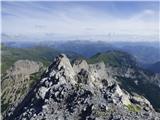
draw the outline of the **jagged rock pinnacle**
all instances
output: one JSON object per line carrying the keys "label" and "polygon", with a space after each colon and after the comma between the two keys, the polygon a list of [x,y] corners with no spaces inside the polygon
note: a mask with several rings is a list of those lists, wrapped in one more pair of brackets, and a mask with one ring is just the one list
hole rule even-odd
{"label": "jagged rock pinnacle", "polygon": [[[146,120],[146,116],[141,113],[147,113],[143,109],[144,106],[142,104],[143,98],[137,100],[137,103],[132,103],[131,99],[136,101],[136,95],[134,97],[125,91],[121,89],[117,82],[115,81],[113,77],[106,72],[106,68],[104,62],[89,65],[86,61],[82,60],[76,60],[73,64],[73,68],[70,62],[66,55],[62,54],[55,58],[53,62],[42,76],[41,80],[37,84],[30,93],[26,97],[20,106],[16,108],[14,112],[9,113],[7,119],[18,120],[26,119],[37,120],[44,120],[42,119],[51,120],[100,120],[123,119],[128,120],[128,119],[132,120],[137,119]],[[140,112],[136,114],[128,111],[126,106],[132,106],[134,105],[139,106]],[[153,114],[148,118],[154,118],[157,114],[151,111],[150,105],[147,100],[145,107]]]}

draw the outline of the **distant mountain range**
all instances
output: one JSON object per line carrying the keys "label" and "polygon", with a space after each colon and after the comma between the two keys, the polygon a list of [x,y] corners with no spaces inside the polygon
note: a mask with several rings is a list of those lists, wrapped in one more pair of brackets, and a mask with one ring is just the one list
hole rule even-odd
{"label": "distant mountain range", "polygon": [[148,66],[147,69],[151,71],[152,72],[156,73],[160,73],[160,61],[158,62],[157,62]]}
{"label": "distant mountain range", "polygon": [[[28,48],[36,46],[40,46],[52,48],[65,53],[68,52],[72,52],[81,55],[85,57],[90,57],[100,52],[105,52],[111,50],[118,50],[126,52],[130,54],[135,57],[139,65],[145,67],[150,64],[153,64],[159,61],[160,61],[160,43],[158,42],[148,43],[150,42],[113,42],[95,41],[83,41],[79,40],[71,41],[65,41],[61,40],[63,41],[56,41],[38,42],[16,42],[4,42],[6,46],[18,48]],[[51,44],[46,44],[49,43]]]}
{"label": "distant mountain range", "polygon": [[103,61],[106,65],[110,65],[116,67],[135,67],[137,63],[136,64],[136,59],[132,56],[129,54],[128,53],[116,50],[110,50],[110,51],[99,53],[97,53],[97,54],[93,56],[88,59],[88,62],[93,64],[94,63]]}

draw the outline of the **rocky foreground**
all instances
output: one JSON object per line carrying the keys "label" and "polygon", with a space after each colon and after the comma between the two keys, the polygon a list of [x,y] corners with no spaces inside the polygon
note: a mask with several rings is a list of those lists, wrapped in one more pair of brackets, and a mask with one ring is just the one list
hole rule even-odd
{"label": "rocky foreground", "polygon": [[107,68],[103,62],[89,65],[85,60],[75,60],[72,66],[67,57],[63,54],[62,54],[55,58],[53,62],[44,73],[41,78],[24,99],[18,106],[18,107],[10,109],[4,119],[9,120],[160,120],[160,113],[156,113],[149,101],[144,97],[137,94],[130,94],[119,86],[118,82],[114,78],[108,71],[107,73]]}

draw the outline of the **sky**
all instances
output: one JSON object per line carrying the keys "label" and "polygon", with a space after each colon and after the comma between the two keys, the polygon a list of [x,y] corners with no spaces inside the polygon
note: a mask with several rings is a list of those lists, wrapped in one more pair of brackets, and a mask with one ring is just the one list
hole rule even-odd
{"label": "sky", "polygon": [[58,39],[58,38],[65,39],[101,39],[105,40],[107,38],[111,37],[116,39],[119,38],[124,39],[124,37],[128,38],[131,36],[140,36],[144,38],[144,39],[148,37],[148,40],[153,40],[158,39],[159,29],[159,5],[160,3],[156,2],[124,2],[92,2],[47,2],[41,1],[43,2],[13,2],[2,2],[2,7],[1,11],[2,19],[2,35],[6,37],[19,37],[21,41],[24,37],[29,38]]}

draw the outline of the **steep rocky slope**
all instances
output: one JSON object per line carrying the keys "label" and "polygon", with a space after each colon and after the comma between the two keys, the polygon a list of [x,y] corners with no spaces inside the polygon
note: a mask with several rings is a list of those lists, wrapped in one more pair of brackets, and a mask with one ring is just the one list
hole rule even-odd
{"label": "steep rocky slope", "polygon": [[2,103],[2,111],[3,113],[12,106],[17,106],[20,101],[21,103],[21,101],[27,93],[34,82],[35,78],[36,80],[41,73],[42,75],[43,68],[43,64],[39,62],[36,62],[28,60],[19,60],[13,64],[6,72],[2,77],[2,97],[1,95]]}
{"label": "steep rocky slope", "polygon": [[90,58],[88,60],[89,63],[94,63],[103,61],[105,64],[107,68],[107,72],[111,75],[118,81],[122,88],[126,89],[129,93],[135,92],[139,94],[144,95],[152,104],[154,108],[158,111],[160,111],[160,88],[160,74],[155,74],[145,70],[145,69],[140,68],[136,63],[136,59],[132,56],[125,52],[112,50],[113,51],[109,51],[102,53],[97,54]]}
{"label": "steep rocky slope", "polygon": [[19,105],[14,109],[14,108],[7,112],[5,119],[10,120],[45,120],[43,119],[52,120],[104,120],[102,119],[109,120],[139,120],[150,120],[152,119],[157,120],[160,118],[160,114],[156,113],[149,101],[145,98],[135,93],[134,94],[130,94],[125,90],[121,88],[116,80],[107,70],[103,62],[92,64],[87,64],[87,62],[83,60],[75,60],[71,66],[69,59],[63,54],[62,54],[55,58],[53,62],[44,73],[41,78],[37,83],[30,91]]}

